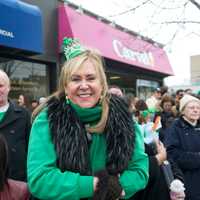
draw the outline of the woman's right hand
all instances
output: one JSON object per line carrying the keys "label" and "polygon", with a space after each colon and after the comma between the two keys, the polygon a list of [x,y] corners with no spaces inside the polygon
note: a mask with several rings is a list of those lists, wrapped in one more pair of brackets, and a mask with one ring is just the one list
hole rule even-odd
{"label": "woman's right hand", "polygon": [[156,157],[158,161],[159,165],[160,165],[167,159],[167,155],[166,150],[162,142],[158,141],[156,141],[157,151]]}

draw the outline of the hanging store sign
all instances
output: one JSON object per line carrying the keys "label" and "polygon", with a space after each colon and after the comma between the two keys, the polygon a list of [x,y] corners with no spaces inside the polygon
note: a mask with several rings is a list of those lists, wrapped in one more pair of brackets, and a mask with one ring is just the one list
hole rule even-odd
{"label": "hanging store sign", "polygon": [[58,12],[59,12],[59,33],[58,31],[59,39],[59,46],[61,51],[62,42],[64,37],[70,37],[77,38],[86,46],[98,49],[101,53],[103,57],[123,63],[125,63],[131,66],[145,69],[161,73],[165,75],[172,75],[173,71],[170,64],[167,56],[164,50],[160,47],[155,45],[149,40],[144,40],[140,37],[136,37],[135,35],[128,33],[118,29],[117,28],[98,20],[94,17],[87,15],[82,12],[78,12],[74,9],[64,4],[60,4]]}
{"label": "hanging store sign", "polygon": [[151,66],[154,66],[154,61],[153,54],[150,52],[139,52],[131,49],[125,46],[124,45],[121,41],[115,40],[113,40],[113,47],[115,52],[119,57],[127,59],[132,61],[136,61],[143,64]]}

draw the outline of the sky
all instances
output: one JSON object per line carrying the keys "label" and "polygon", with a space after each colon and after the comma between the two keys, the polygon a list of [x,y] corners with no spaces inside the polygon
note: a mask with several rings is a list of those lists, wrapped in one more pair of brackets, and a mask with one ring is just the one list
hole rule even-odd
{"label": "sky", "polygon": [[[170,23],[166,24],[166,22],[190,20],[195,21],[199,21],[200,17],[200,10],[190,3],[186,4],[189,0],[152,0],[153,4],[145,4],[141,7],[141,2],[144,2],[148,0],[125,0],[121,1],[117,0],[69,0],[69,1],[86,9],[120,25],[152,39],[165,45],[164,48],[167,54],[175,75],[170,77],[165,78],[165,82],[168,86],[185,84],[189,84],[190,76],[190,56],[195,55],[200,55],[200,24],[184,24]],[[132,8],[137,8],[128,12],[126,12]]]}
{"label": "sky", "polygon": [[168,56],[174,72],[175,76],[166,78],[165,81],[169,86],[175,85],[188,84],[189,86],[190,74],[190,56],[196,55],[200,55],[200,44],[200,37],[193,33],[190,33],[188,36],[175,40],[171,48],[171,52],[167,52]]}

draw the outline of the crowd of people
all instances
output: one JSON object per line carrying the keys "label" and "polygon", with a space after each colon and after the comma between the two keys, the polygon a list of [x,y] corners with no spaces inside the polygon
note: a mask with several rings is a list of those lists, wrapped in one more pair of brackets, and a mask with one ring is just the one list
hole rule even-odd
{"label": "crowd of people", "polygon": [[77,40],[65,37],[63,45],[66,60],[61,71],[58,90],[49,97],[42,99],[40,103],[34,101],[30,112],[27,108],[25,95],[19,95],[18,103],[14,103],[8,97],[11,86],[9,78],[4,71],[0,69],[0,200],[26,200],[30,199],[53,200],[77,200],[81,199],[102,200],[115,200],[119,199],[140,200],[200,200],[200,190],[198,190],[198,181],[200,177],[200,99],[190,91],[177,90],[175,97],[168,93],[167,87],[156,88],[153,92],[151,97],[145,100],[135,97],[131,94],[126,94],[117,86],[108,85],[104,69],[104,63],[99,53],[95,50],[84,47]]}
{"label": "crowd of people", "polygon": [[[173,192],[169,191],[170,186],[167,179],[171,177],[165,177],[166,173],[165,165],[166,160],[170,165],[170,169],[173,175],[173,179],[179,179],[184,185],[183,191],[177,195],[177,199],[197,200],[200,199],[200,192],[198,188],[198,181],[200,177],[200,167],[199,163],[200,159],[200,148],[199,144],[200,140],[200,97],[188,89],[186,90],[177,90],[175,96],[171,95],[165,88],[156,88],[153,92],[151,97],[145,100],[136,98],[132,95],[123,95],[129,106],[129,110],[132,114],[133,119],[139,124],[141,131],[140,131],[144,138],[145,150],[149,157],[149,180],[148,184],[144,190],[142,190],[135,195],[136,199],[174,199]],[[114,92],[111,89],[110,92]],[[167,175],[170,176],[169,172]]]}

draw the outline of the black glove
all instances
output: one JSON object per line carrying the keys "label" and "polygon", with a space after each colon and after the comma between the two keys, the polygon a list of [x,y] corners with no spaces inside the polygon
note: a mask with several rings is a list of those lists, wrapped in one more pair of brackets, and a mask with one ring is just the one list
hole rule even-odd
{"label": "black glove", "polygon": [[93,200],[105,200],[107,193],[108,187],[109,175],[107,171],[108,170],[102,170],[97,172],[96,172],[94,176],[98,178],[98,180],[99,180],[97,184],[96,191],[95,191],[93,196]]}
{"label": "black glove", "polygon": [[119,182],[119,177],[117,176],[109,176],[108,184],[107,193],[105,200],[114,200],[118,199],[121,195],[123,189],[122,188]]}
{"label": "black glove", "polygon": [[102,170],[97,172],[96,172],[94,176],[98,178],[99,180],[97,184],[96,191],[95,191],[93,196],[93,200],[114,200],[118,199],[121,195],[123,189],[122,188],[119,182],[119,180],[118,176],[109,175],[107,171],[108,170]]}

